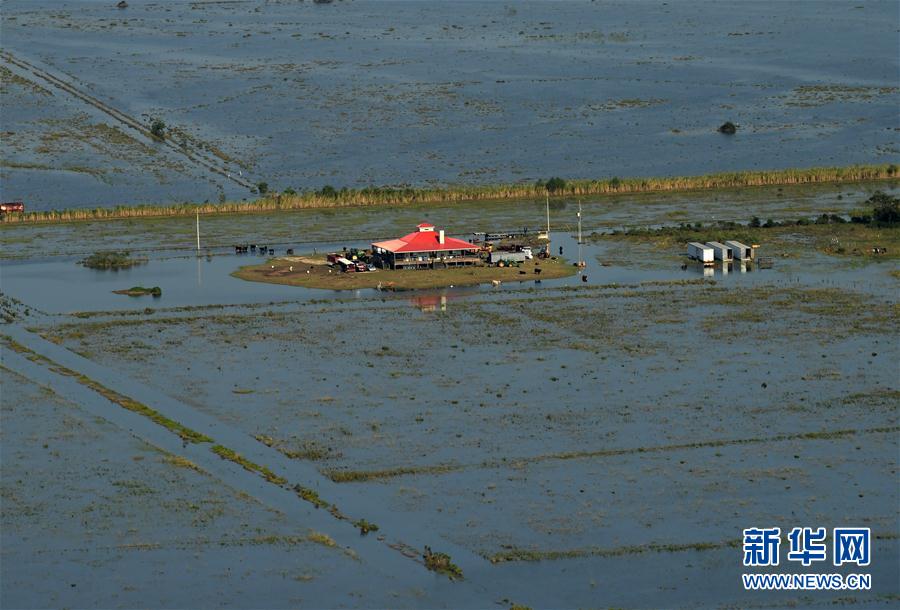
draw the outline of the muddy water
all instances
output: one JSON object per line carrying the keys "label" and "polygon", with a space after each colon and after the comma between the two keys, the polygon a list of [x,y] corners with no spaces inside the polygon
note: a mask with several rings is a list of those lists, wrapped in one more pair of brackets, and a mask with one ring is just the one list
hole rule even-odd
{"label": "muddy water", "polygon": [[[364,539],[347,523],[196,445],[185,446],[170,432],[18,353],[6,351],[3,372],[3,583],[3,606],[92,605],[196,606],[198,589],[183,587],[186,573],[212,590],[205,596],[239,608],[255,605],[252,591],[266,590],[271,606],[322,605],[474,608],[515,602],[541,606],[748,606],[761,599],[740,589],[740,530],[751,525],[867,526],[876,534],[872,592],[816,593],[818,601],[870,606],[897,595],[896,467],[898,451],[896,265],[793,250],[768,270],[682,268],[682,252],[636,247],[634,261],[622,256],[622,244],[608,238],[581,245],[588,278],[393,294],[370,291],[334,292],[243,282],[228,275],[238,265],[264,260],[212,248],[212,257],[184,255],[191,228],[167,221],[4,228],[3,237],[25,249],[44,242],[47,255],[2,264],[3,291],[35,310],[7,333],[67,367],[201,431],[286,478],[313,487],[352,518],[362,517],[382,528]],[[643,225],[749,216],[851,211],[865,195],[815,189],[779,197],[777,190],[702,197],[642,198],[584,204],[586,226],[601,231],[627,223],[626,206]],[[421,210],[318,212],[204,220],[204,234],[232,244],[248,234],[275,246],[324,249],[368,243],[339,237],[355,231],[376,237],[393,235],[421,220]],[[543,206],[505,202],[487,214],[475,204],[435,210],[432,218],[455,219],[454,233],[532,225]],[[148,264],[117,274],[77,266],[75,252],[145,241]],[[451,582],[387,546],[392,540],[449,553],[465,572],[465,581]],[[575,201],[554,206],[554,247],[575,259]],[[110,292],[137,284],[162,286],[163,297],[130,299]],[[809,605],[809,598],[787,593],[766,596],[766,603]],[[208,475],[153,457],[164,452],[188,458]],[[337,547],[309,542],[307,529],[327,533]],[[46,537],[41,522],[62,533],[60,539]],[[763,243],[763,253],[778,255],[780,246]],[[79,528],[61,516],[80,515]],[[70,312],[104,312],[83,319]],[[26,332],[35,326],[50,342]]]}
{"label": "muddy water", "polygon": [[[747,522],[865,523],[885,535],[878,543],[884,559],[874,568],[876,596],[894,593],[896,493],[892,482],[897,443],[895,323],[871,302],[879,287],[829,287],[827,261],[810,260],[805,278],[758,283],[676,284],[619,289],[594,286],[477,293],[448,301],[445,311],[418,311],[402,299],[310,302],[289,307],[190,313],[180,321],[99,319],[45,330],[119,377],[136,380],[170,396],[251,438],[262,435],[321,471],[388,472],[367,481],[339,484],[341,501],[382,525],[386,535],[425,537],[435,548],[458,548],[469,577],[458,593],[491,582],[483,599],[503,598],[508,587],[534,605],[584,605],[594,600],[638,606],[707,605],[711,595],[740,605],[754,599],[736,588],[740,550],[730,546]],[[488,563],[487,558],[523,551],[573,556],[536,563]],[[635,570],[666,589],[622,588]],[[863,278],[884,272],[872,264],[861,273]],[[866,594],[850,598],[865,603],[873,599]],[[683,550],[634,551],[645,547]]]}
{"label": "muddy water", "polygon": [[[99,311],[273,302],[302,302],[321,298],[364,299],[393,297],[372,289],[337,291],[300,288],[239,280],[229,275],[242,266],[265,263],[266,258],[254,254],[242,255],[228,254],[228,249],[220,249],[214,256],[182,256],[167,258],[149,258],[146,264],[119,271],[92,270],[79,265],[76,259],[66,258],[44,261],[20,261],[4,263],[2,272],[4,292],[48,313],[70,313],[82,311]],[[753,265],[721,264],[706,268],[686,260],[681,253],[673,252],[664,257],[647,257],[638,265],[606,264],[609,244],[584,242],[580,248],[574,236],[560,233],[553,236],[554,255],[562,248],[564,257],[576,261],[580,250],[582,259],[589,263],[582,273],[566,278],[508,283],[500,288],[488,286],[462,287],[416,292],[407,297],[412,304],[421,304],[416,300],[439,294],[452,299],[475,293],[497,293],[529,287],[538,290],[554,288],[612,284],[630,284],[649,281],[707,278],[739,284],[754,284],[768,281],[794,281],[795,276],[806,277],[802,264],[782,266],[779,273],[757,268]],[[133,286],[159,286],[164,290],[161,297],[132,297],[112,293]],[[369,247],[370,242],[316,242],[318,252],[338,250],[343,247]],[[868,282],[868,274],[850,271],[831,279],[836,282]],[[283,255],[285,249],[281,246],[276,253]],[[872,273],[874,279],[880,278],[880,274]]]}
{"label": "muddy water", "polygon": [[[696,174],[716,171],[896,161],[896,8],[893,3],[741,2],[664,3],[590,2],[467,2],[464,9],[439,1],[271,2],[132,3],[124,10],[97,0],[55,0],[37,5],[27,0],[6,0],[2,18],[3,48],[145,126],[158,117],[170,127],[170,140],[213,159],[222,171],[250,184],[265,181],[274,189],[381,184],[445,184],[526,181],[548,176],[581,177]],[[90,103],[4,61],[18,79],[4,88],[4,130],[11,133],[2,174],[4,199],[24,198],[33,209],[251,197],[248,189],[127,127]],[[728,119],[740,125],[736,137],[721,136],[715,129]],[[122,129],[121,135],[101,128],[102,124]]]}

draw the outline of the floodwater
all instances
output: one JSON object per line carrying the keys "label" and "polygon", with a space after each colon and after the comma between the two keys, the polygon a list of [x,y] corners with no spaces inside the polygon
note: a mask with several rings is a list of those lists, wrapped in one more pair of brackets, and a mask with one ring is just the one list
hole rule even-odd
{"label": "floodwater", "polygon": [[[900,595],[897,468],[900,452],[897,258],[827,255],[788,234],[760,245],[772,269],[686,265],[682,243],[666,248],[607,235],[619,228],[855,213],[876,188],[897,195],[897,183],[885,183],[556,199],[551,204],[553,252],[588,263],[583,277],[406,292],[312,290],[237,280],[230,273],[263,257],[230,253],[239,242],[321,252],[404,234],[425,219],[464,239],[476,231],[543,229],[545,202],[529,200],[203,217],[198,257],[193,217],[0,227],[0,303],[4,311],[0,401],[0,607],[444,607],[892,607]],[[244,0],[175,2],[88,0],[3,0],[0,8],[1,195],[36,209],[249,198],[251,185],[265,180],[273,189],[406,184],[463,184],[579,177],[696,174],[716,171],[897,161],[897,9],[895,2],[502,2]],[[871,591],[747,592],[740,584],[743,528],[871,527],[874,560],[867,568],[798,566],[783,559],[779,571],[870,572]],[[103,249],[129,250],[147,263],[118,273],[88,270],[77,261]],[[458,581],[425,568],[425,548],[449,555],[465,576]],[[138,129],[156,117],[168,124],[168,143],[156,142]],[[135,285],[162,287],[159,299],[112,294]],[[191,442],[171,432],[173,422],[211,439]],[[584,244],[574,239],[578,205],[583,206]],[[740,125],[734,138],[714,131],[726,119]]]}
{"label": "floodwater", "polygon": [[[588,2],[468,2],[355,0],[321,4],[295,1],[161,2],[134,0],[122,11],[106,0],[4,0],[0,26],[2,37],[4,155],[0,169],[2,199],[24,199],[31,209],[248,198],[250,185],[265,181],[272,189],[411,184],[462,184],[531,181],[539,178],[686,175],[722,171],[897,161],[897,15],[895,2]],[[171,148],[133,128],[161,118],[169,128]],[[729,119],[740,126],[734,138],[718,134],[715,128]]]}
{"label": "floodwater", "polygon": [[[240,267],[265,262],[266,258],[254,255],[239,256],[224,254],[213,256],[184,256],[175,258],[151,259],[146,264],[119,271],[102,271],[83,267],[74,259],[29,262],[23,261],[3,263],[3,291],[47,313],[70,313],[84,311],[180,307],[206,305],[241,304],[281,301],[303,302],[327,297],[370,298],[386,295],[373,289],[333,291],[308,289],[245,281],[229,276]],[[545,279],[536,285],[532,280],[511,283],[499,288],[487,286],[468,286],[430,291],[416,291],[408,299],[437,294],[451,297],[479,292],[501,292],[505,289],[515,290],[519,285],[547,287],[624,283],[698,277],[745,278],[755,267],[721,266],[704,268],[691,263],[686,270],[671,264],[656,270],[601,266],[602,246],[583,244],[584,259],[594,261],[583,273],[569,278]],[[164,288],[161,297],[132,297],[112,293],[132,286],[159,286]],[[562,244],[574,261],[578,242],[570,236],[559,236],[553,244]],[[363,247],[368,245],[360,242],[345,244],[321,244],[321,250],[329,252],[342,246]],[[766,270],[755,269],[755,277],[766,274]],[[587,275],[587,283],[580,278]]]}
{"label": "floodwater", "polygon": [[[74,376],[4,347],[2,451],[3,514],[3,606],[192,606],[199,592],[227,607],[254,606],[262,589],[270,606],[427,607],[473,608],[521,603],[536,607],[813,605],[889,606],[897,591],[897,343],[895,261],[835,257],[773,240],[760,250],[776,259],[772,270],[687,266],[680,245],[662,249],[609,236],[587,238],[581,248],[588,277],[426,291],[328,291],[244,282],[228,274],[263,257],[231,255],[226,244],[253,240],[303,252],[359,245],[414,225],[424,210],[351,210],[202,219],[210,256],[190,253],[190,223],[179,219],[3,228],[3,239],[27,253],[44,242],[46,253],[3,262],[3,292],[30,314],[2,330],[31,350],[209,437],[289,481],[281,487],[220,458],[205,444],[190,445],[143,416],[101,399]],[[742,528],[766,526],[869,526],[875,536],[872,591],[755,594],[740,587]],[[869,187],[843,192],[820,188],[628,199],[641,223],[649,225],[759,215],[779,218],[858,208]],[[430,218],[456,217],[455,234],[532,225],[540,204],[503,202],[479,211],[477,204],[432,209]],[[89,247],[146,244],[147,263],[127,271],[101,272],[78,266],[75,254]],[[626,202],[585,202],[585,232],[604,232],[624,224]],[[553,246],[573,261],[580,250],[572,233],[576,201],[555,204]],[[418,559],[425,546],[449,554],[466,576],[459,582],[426,570]],[[293,484],[314,490],[347,519],[297,499]],[[162,286],[160,299],[111,294],[135,284]],[[362,537],[351,521],[375,523],[380,529]],[[185,571],[182,566],[201,587],[183,587]],[[77,529],[59,515],[79,515]]]}

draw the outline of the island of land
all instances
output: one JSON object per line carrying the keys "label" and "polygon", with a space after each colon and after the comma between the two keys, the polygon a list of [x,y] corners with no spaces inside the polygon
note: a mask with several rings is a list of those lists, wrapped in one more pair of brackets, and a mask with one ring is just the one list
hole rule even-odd
{"label": "island of land", "polygon": [[578,271],[576,266],[559,257],[526,261],[517,267],[471,266],[442,269],[412,270],[379,269],[366,272],[341,272],[339,268],[329,266],[324,256],[289,256],[271,259],[262,264],[243,266],[230,275],[244,280],[289,285],[308,288],[343,290],[378,288],[385,290],[405,290],[439,288],[481,284],[530,281],[565,277],[573,275]]}

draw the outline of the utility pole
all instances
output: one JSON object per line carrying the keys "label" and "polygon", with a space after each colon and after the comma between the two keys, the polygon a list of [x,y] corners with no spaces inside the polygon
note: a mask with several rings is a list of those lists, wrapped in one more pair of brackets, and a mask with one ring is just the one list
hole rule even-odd
{"label": "utility pole", "polygon": [[196,237],[197,251],[199,256],[200,248],[201,248],[200,243],[200,239],[199,216],[199,209],[196,212]]}
{"label": "utility pole", "polygon": [[549,198],[549,190],[546,194],[546,211],[547,233],[547,238],[549,242],[550,236],[550,221]]}
{"label": "utility pole", "polygon": [[582,254],[582,208],[580,200],[577,214],[578,222],[578,232],[577,239],[579,248],[578,261],[578,267],[584,267],[585,265]]}

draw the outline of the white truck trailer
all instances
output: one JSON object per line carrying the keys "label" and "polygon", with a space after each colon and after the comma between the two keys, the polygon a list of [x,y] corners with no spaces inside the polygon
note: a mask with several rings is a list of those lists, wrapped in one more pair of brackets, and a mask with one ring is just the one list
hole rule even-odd
{"label": "white truck trailer", "polygon": [[733,260],[732,255],[732,250],[727,246],[719,242],[712,241],[706,243],[706,246],[712,248],[714,252],[714,257],[716,260],[720,260],[724,262],[729,262]]}
{"label": "white truck trailer", "polygon": [[753,248],[747,246],[739,242],[732,240],[724,242],[730,248],[734,259],[744,261],[753,260],[754,256]]}
{"label": "white truck trailer", "polygon": [[491,251],[489,260],[490,264],[496,264],[500,262],[511,263],[524,263],[529,258],[525,252],[499,251]]}
{"label": "white truck trailer", "polygon": [[688,244],[687,253],[689,258],[702,262],[705,265],[713,265],[715,256],[714,249],[698,242],[690,242]]}

